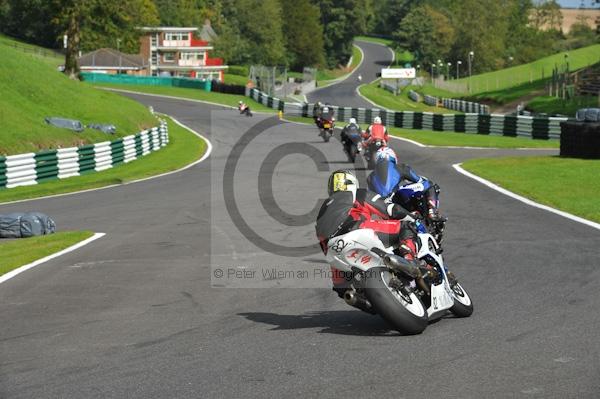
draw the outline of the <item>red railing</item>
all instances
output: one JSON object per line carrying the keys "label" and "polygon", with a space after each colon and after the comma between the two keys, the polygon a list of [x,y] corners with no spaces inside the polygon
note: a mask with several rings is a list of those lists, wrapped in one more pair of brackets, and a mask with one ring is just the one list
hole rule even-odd
{"label": "red railing", "polygon": [[223,65],[223,59],[221,58],[207,58],[206,61],[205,65],[208,66],[219,66]]}

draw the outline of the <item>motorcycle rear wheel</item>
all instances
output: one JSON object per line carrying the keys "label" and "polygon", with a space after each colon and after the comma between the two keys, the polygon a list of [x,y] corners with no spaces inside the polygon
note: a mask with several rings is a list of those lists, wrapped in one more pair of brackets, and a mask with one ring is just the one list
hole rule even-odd
{"label": "motorcycle rear wheel", "polygon": [[414,292],[399,289],[393,286],[390,286],[390,282],[394,276],[386,267],[377,267],[369,270],[366,275],[365,282],[365,293],[376,312],[394,328],[404,335],[410,335],[419,334],[427,327],[428,319],[426,310],[421,301]]}

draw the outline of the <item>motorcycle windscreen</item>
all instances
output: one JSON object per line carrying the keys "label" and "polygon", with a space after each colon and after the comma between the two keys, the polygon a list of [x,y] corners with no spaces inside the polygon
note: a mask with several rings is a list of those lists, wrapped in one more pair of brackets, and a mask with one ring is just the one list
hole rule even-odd
{"label": "motorcycle windscreen", "polygon": [[394,163],[388,161],[378,162],[373,172],[368,177],[367,182],[368,180],[369,189],[377,193],[383,197],[387,197],[392,194],[400,181],[400,175]]}

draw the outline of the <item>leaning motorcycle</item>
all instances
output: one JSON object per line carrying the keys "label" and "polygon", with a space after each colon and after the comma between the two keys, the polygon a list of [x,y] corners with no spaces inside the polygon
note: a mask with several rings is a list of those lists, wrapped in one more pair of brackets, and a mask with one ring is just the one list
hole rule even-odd
{"label": "leaning motorcycle", "polygon": [[469,295],[456,278],[445,266],[440,247],[433,236],[421,226],[418,233],[417,246],[417,257],[420,262],[419,267],[394,253],[392,248],[386,248],[372,229],[361,229],[328,239],[326,256],[335,276],[343,276],[345,283],[345,291],[341,294],[347,304],[372,314],[378,314],[400,333],[407,335],[418,334],[424,331],[430,321],[437,319],[450,312],[456,317],[469,317],[473,311],[473,304]]}
{"label": "leaning motorcycle", "polygon": [[[440,187],[423,176],[415,183],[401,184],[401,176],[393,163],[387,162],[383,162],[376,165],[375,169],[367,178],[368,185],[370,190],[377,193],[383,197],[386,201],[396,203],[411,212],[416,212],[424,218],[428,213],[428,208],[426,192],[432,187],[438,197],[440,192]],[[434,237],[438,244],[442,243],[445,226],[447,218],[440,218],[433,220],[427,217],[424,222],[427,229]]]}

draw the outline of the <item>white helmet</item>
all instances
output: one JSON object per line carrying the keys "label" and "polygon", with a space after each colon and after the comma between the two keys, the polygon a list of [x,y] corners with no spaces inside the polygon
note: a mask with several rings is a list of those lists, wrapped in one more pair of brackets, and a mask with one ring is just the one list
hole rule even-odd
{"label": "white helmet", "polygon": [[381,117],[377,116],[376,116],[373,121],[374,124],[382,124],[382,122]]}
{"label": "white helmet", "polygon": [[240,105],[244,102],[240,100],[239,103]]}
{"label": "white helmet", "polygon": [[348,191],[352,192],[354,197],[356,196],[356,192],[359,188],[359,184],[358,180],[350,171],[346,170],[336,170],[330,175],[328,183],[328,194],[331,195],[335,192],[340,191]]}
{"label": "white helmet", "polygon": [[355,118],[350,118],[349,121],[350,124],[357,124],[357,122]]}
{"label": "white helmet", "polygon": [[322,110],[323,113],[327,113],[329,112],[329,108],[325,106]]}
{"label": "white helmet", "polygon": [[397,162],[397,157],[395,153],[391,148],[387,147],[384,147],[377,150],[375,157],[377,163],[382,162],[380,161],[386,160],[390,161],[396,164]]}

